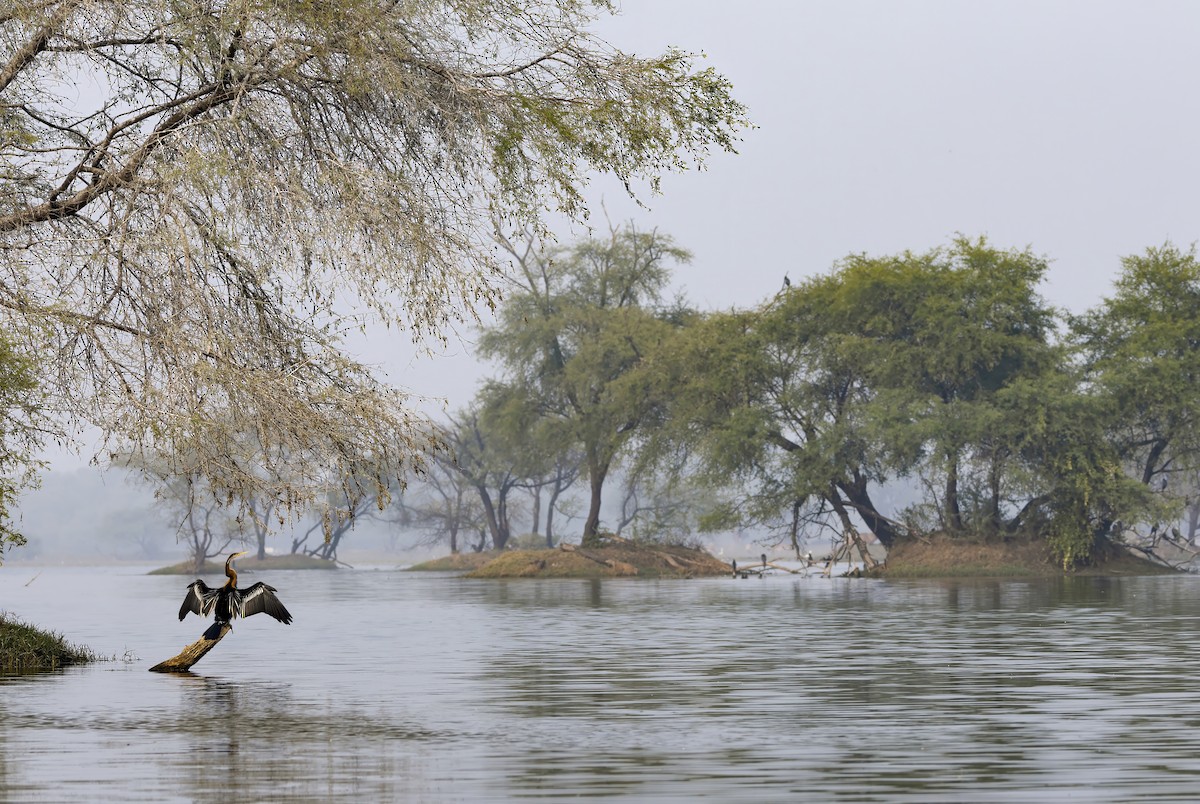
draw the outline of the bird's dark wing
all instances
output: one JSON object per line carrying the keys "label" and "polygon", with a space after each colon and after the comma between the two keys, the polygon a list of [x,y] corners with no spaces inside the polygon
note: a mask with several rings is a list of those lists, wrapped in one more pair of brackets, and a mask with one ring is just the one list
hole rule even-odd
{"label": "bird's dark wing", "polygon": [[292,621],[292,617],[286,608],[275,594],[276,590],[263,582],[258,582],[240,591],[240,615],[244,618],[260,612],[264,612],[283,623],[289,625]]}
{"label": "bird's dark wing", "polygon": [[186,595],[179,612],[179,618],[181,622],[189,612],[202,616],[208,615],[214,606],[219,590],[210,588],[202,580],[198,579],[188,586]]}

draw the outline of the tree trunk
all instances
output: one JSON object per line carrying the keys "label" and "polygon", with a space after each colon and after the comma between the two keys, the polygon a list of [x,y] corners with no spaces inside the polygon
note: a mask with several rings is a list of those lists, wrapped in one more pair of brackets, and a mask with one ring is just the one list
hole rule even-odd
{"label": "tree trunk", "polygon": [[509,487],[501,486],[498,493],[496,516],[499,538],[495,549],[504,549],[511,536],[511,527],[509,519],[507,501],[508,503],[508,491]]}
{"label": "tree trunk", "polygon": [[989,470],[989,489],[990,495],[987,512],[990,530],[994,533],[999,532],[1002,526],[1001,505],[1001,460],[998,455],[993,454]]}
{"label": "tree trunk", "polygon": [[179,654],[150,668],[150,672],[186,672],[220,641],[232,629],[228,623],[223,623],[214,637],[209,635],[210,627],[200,639],[184,648]]}
{"label": "tree trunk", "polygon": [[540,528],[542,487],[538,486],[532,490],[533,505],[532,506],[532,526],[531,533],[538,536]]}
{"label": "tree trunk", "polygon": [[485,486],[477,485],[476,488],[480,496],[481,502],[484,508],[487,526],[491,536],[494,549],[503,549],[504,543],[496,513],[495,507],[490,495]]}
{"label": "tree trunk", "polygon": [[800,558],[800,553],[798,540],[799,520],[800,511],[806,498],[802,498],[794,501],[792,506],[791,537],[791,545],[797,558]]}
{"label": "tree trunk", "polygon": [[546,514],[545,539],[547,548],[554,548],[553,519],[556,504],[561,492],[557,483],[549,499]]}
{"label": "tree trunk", "polygon": [[958,493],[958,483],[959,477],[958,454],[954,454],[947,457],[947,474],[944,503],[947,528],[956,533],[963,531],[961,512]]}
{"label": "tree trunk", "polygon": [[892,523],[878,512],[866,488],[866,482],[859,477],[853,482],[839,481],[831,492],[834,499],[829,499],[830,504],[841,503],[838,493],[839,489],[846,500],[863,520],[867,528],[874,534],[885,549],[891,550],[899,537],[899,533]]}
{"label": "tree trunk", "polygon": [[1150,484],[1158,470],[1158,460],[1166,449],[1168,442],[1163,439],[1158,439],[1152,444],[1143,468],[1142,482],[1146,485]]}
{"label": "tree trunk", "polygon": [[599,533],[600,513],[602,498],[602,490],[608,466],[590,462],[589,469],[590,500],[588,516],[585,522],[582,540],[582,546],[595,546],[599,541]]}

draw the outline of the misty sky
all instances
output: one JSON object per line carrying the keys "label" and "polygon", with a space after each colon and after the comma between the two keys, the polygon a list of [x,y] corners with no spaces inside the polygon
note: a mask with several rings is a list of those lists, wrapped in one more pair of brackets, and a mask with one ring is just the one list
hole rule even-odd
{"label": "misty sky", "polygon": [[[1053,303],[1079,312],[1104,296],[1123,256],[1169,240],[1185,247],[1200,238],[1197,84],[1200,79],[1200,2],[1053,0],[790,1],[780,0],[623,0],[619,17],[602,21],[598,31],[616,47],[647,56],[671,45],[708,54],[704,63],[727,75],[759,128],[746,132],[738,155],[714,155],[708,171],[667,178],[663,196],[645,199],[649,209],[635,207],[614,180],[597,180],[590,191],[594,222],[603,227],[602,199],[611,218],[667,232],[696,257],[676,275],[691,301],[705,310],[754,305],[779,290],[785,271],[793,278],[828,271],[834,261],[850,253],[885,254],[944,245],[954,234],[987,235],[997,247],[1030,247],[1053,260],[1043,294]],[[448,398],[452,408],[469,402],[483,369],[471,358],[468,329],[438,359],[413,359],[404,334],[380,333],[353,348],[363,359],[384,369],[390,381],[420,395]]]}
{"label": "misty sky", "polygon": [[[727,75],[759,128],[745,134],[738,156],[715,155],[707,171],[668,178],[661,197],[647,199],[648,211],[628,202],[616,181],[598,179],[592,187],[593,222],[603,227],[602,199],[613,221],[634,220],[643,228],[658,227],[694,253],[694,262],[676,274],[692,303],[707,310],[757,304],[778,290],[786,271],[793,278],[828,271],[835,260],[852,253],[886,254],[945,245],[954,234],[985,235],[998,247],[1029,247],[1053,261],[1043,293],[1054,304],[1081,312],[1106,294],[1121,257],[1170,240],[1185,247],[1200,238],[1200,146],[1196,87],[1200,80],[1200,2],[1154,2],[974,0],[792,2],[778,0],[624,0],[620,17],[601,22],[601,34],[620,49],[648,56],[672,45],[708,54],[704,63]],[[452,407],[469,401],[481,369],[469,358],[469,343],[453,342],[445,359],[409,361],[395,358],[395,343],[376,340],[362,351],[366,360],[384,364],[392,381],[420,394],[450,397]]]}

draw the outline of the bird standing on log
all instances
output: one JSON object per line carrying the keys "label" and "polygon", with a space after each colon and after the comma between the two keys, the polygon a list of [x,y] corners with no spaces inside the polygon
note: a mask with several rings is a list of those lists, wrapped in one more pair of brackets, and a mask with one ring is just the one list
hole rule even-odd
{"label": "bird standing on log", "polygon": [[203,634],[206,638],[215,639],[223,625],[230,624],[234,617],[247,617],[263,611],[286,625],[292,623],[292,617],[275,593],[276,589],[260,581],[244,589],[237,589],[237,574],[231,563],[249,551],[241,551],[230,555],[226,562],[225,573],[228,579],[224,586],[210,589],[200,578],[190,584],[179,613],[181,622],[189,612],[202,616],[213,613],[215,623]]}

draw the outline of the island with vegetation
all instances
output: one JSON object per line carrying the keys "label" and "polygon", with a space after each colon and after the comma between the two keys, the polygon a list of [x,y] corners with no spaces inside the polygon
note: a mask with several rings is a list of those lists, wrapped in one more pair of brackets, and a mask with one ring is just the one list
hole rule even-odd
{"label": "island with vegetation", "polygon": [[570,543],[562,543],[556,548],[519,549],[456,554],[410,566],[408,571],[452,571],[470,578],[598,578],[621,577],[658,578],[690,578],[731,574],[731,566],[697,547],[654,543],[637,543],[606,534],[599,545],[586,549]]}
{"label": "island with vegetation", "polygon": [[[523,279],[479,341],[501,369],[445,429],[448,448],[404,495],[408,521],[456,552],[508,549],[517,516],[532,524],[532,538],[556,547],[562,503],[578,485],[579,546],[598,549],[606,529],[637,542],[679,542],[706,530],[755,532],[761,542],[799,555],[815,544],[866,535],[890,554],[886,575],[1154,571],[1154,565],[1189,563],[1200,517],[1200,393],[1200,325],[1186,300],[1200,298],[1200,265],[1193,250],[1166,245],[1126,258],[1111,295],[1093,310],[1071,316],[1046,304],[1038,292],[1048,261],[1028,249],[1007,249],[966,237],[923,253],[848,257],[826,273],[788,282],[753,309],[724,311],[693,310],[667,294],[670,264],[688,256],[665,234],[615,226],[607,237],[542,250],[530,241],[506,243]],[[601,523],[601,497],[611,490],[617,515]]]}

